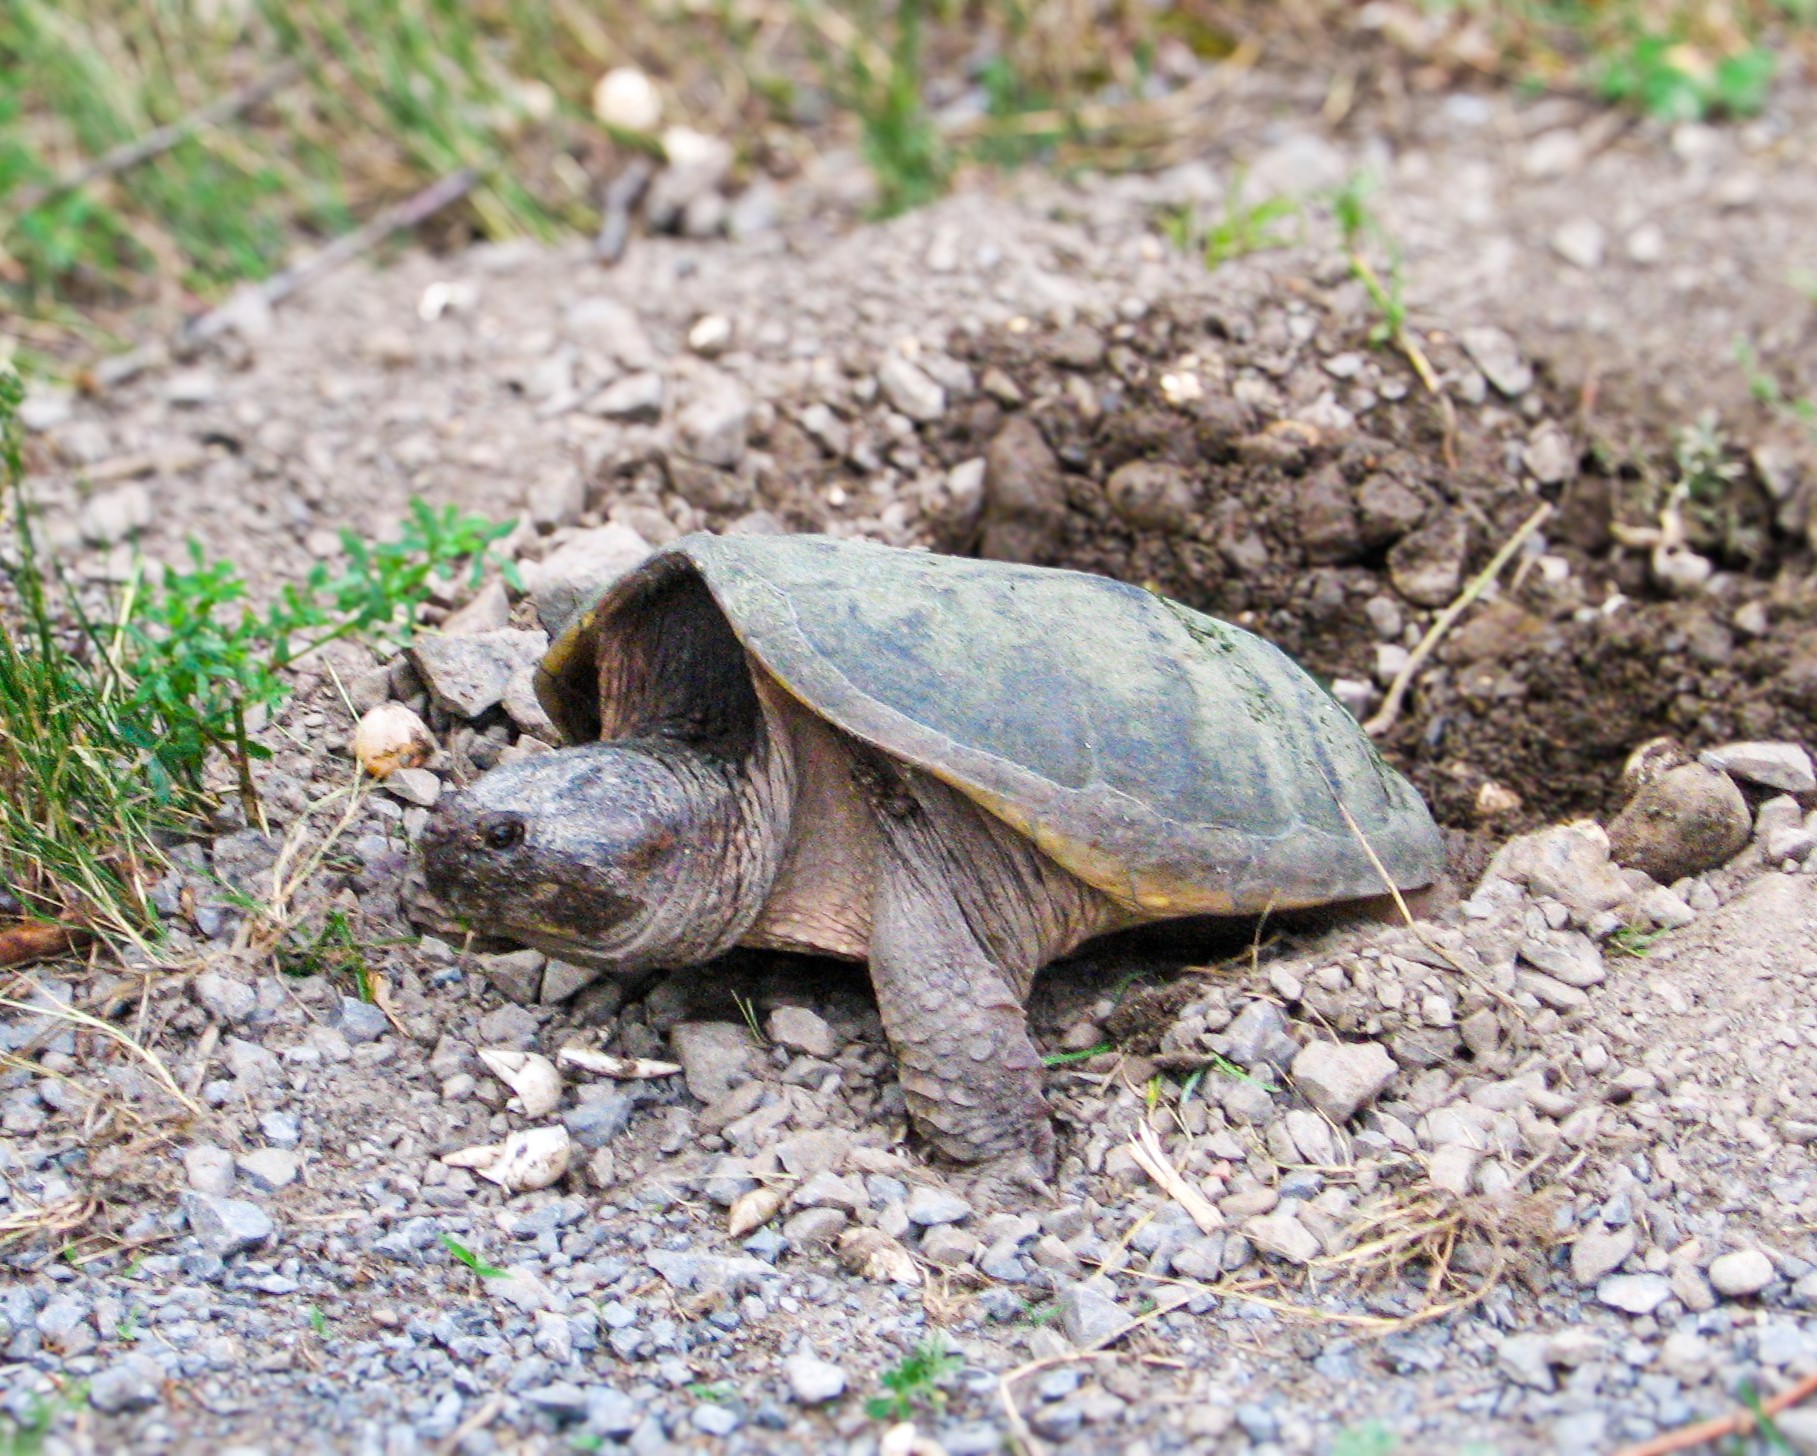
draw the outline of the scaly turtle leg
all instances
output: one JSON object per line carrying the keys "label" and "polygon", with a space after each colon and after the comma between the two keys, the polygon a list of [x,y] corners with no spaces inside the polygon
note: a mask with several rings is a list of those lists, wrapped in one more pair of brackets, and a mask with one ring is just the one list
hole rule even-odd
{"label": "scaly turtle leg", "polygon": [[1054,1137],[1042,1086],[1042,1064],[1028,1033],[1024,1001],[1032,970],[1005,963],[976,926],[982,904],[998,907],[1028,886],[993,883],[993,837],[978,827],[977,811],[944,786],[912,771],[874,765],[866,776],[881,834],[869,953],[872,980],[909,1112],[932,1146],[956,1161],[977,1166],[984,1184],[1042,1189],[1054,1168]]}

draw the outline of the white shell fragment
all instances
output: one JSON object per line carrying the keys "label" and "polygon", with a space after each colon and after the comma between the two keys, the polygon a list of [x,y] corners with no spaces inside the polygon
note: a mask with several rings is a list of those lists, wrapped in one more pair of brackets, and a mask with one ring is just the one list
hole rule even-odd
{"label": "white shell fragment", "polygon": [[921,1277],[913,1256],[903,1244],[878,1229],[860,1226],[844,1232],[838,1244],[838,1258],[847,1268],[865,1278],[882,1283],[894,1283],[913,1287],[921,1284]]}
{"label": "white shell fragment", "polygon": [[606,125],[626,130],[646,133],[655,131],[661,120],[663,105],[660,93],[647,75],[638,68],[626,66],[609,69],[596,83],[592,96],[594,115]]}
{"label": "white shell fragment", "polygon": [[354,756],[364,770],[374,778],[383,780],[398,770],[420,767],[429,761],[435,750],[435,743],[425,723],[413,710],[401,703],[387,702],[365,712],[354,730],[352,745]]}
{"label": "white shell fragment", "polygon": [[549,1116],[559,1107],[563,1089],[563,1082],[554,1064],[543,1055],[507,1049],[485,1049],[478,1052],[479,1060],[515,1093],[521,1112],[528,1117],[539,1118]]}
{"label": "white shell fragment", "polygon": [[741,1195],[731,1204],[728,1213],[728,1236],[737,1239],[767,1223],[780,1209],[785,1199],[784,1190],[760,1186]]}
{"label": "white shell fragment", "polygon": [[467,1168],[512,1192],[530,1191],[551,1186],[568,1170],[573,1147],[566,1129],[557,1124],[513,1133],[501,1144],[470,1147],[444,1155],[441,1160],[447,1166]]}
{"label": "white shell fragment", "polygon": [[575,1045],[561,1047],[555,1058],[561,1065],[591,1074],[621,1080],[640,1080],[678,1075],[682,1070],[680,1064],[657,1060],[625,1057],[601,1052]]}

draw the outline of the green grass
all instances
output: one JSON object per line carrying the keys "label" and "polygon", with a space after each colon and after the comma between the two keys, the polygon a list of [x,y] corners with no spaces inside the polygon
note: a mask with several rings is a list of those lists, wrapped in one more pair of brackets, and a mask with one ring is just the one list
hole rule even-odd
{"label": "green grass", "polygon": [[1693,0],[1425,0],[1429,12],[1456,12],[1483,26],[1496,53],[1498,72],[1534,89],[1583,89],[1610,103],[1671,122],[1751,116],[1765,108],[1776,71],[1775,48],[1806,40],[1817,16],[1812,0],[1729,0],[1715,5]]}
{"label": "green grass", "polygon": [[193,830],[210,804],[204,773],[216,754],[234,766],[250,815],[258,810],[253,764],[268,754],[249,732],[254,714],[280,709],[290,693],[289,670],[299,657],[333,639],[355,635],[404,638],[437,581],[487,568],[492,543],[510,528],[416,502],[399,541],[375,544],[344,534],[348,566],[336,574],[321,564],[263,608],[251,607],[247,585],[230,563],[206,560],[193,545],[190,571],[140,572],[97,613],[94,598],[75,589],[42,554],[25,479],[17,414],[24,390],[17,373],[0,367],[0,503],[10,526],[0,610],[0,865],[0,878],[26,913],[142,944],[156,926],[144,890],[165,868],[163,844]]}
{"label": "green grass", "polygon": [[1648,929],[1624,924],[1608,937],[1608,942],[1611,947],[1634,958],[1645,958],[1650,952],[1652,946],[1670,931],[1663,928]]}
{"label": "green grass", "polygon": [[1041,1059],[1044,1067],[1051,1068],[1074,1065],[1091,1059],[1114,1049],[1114,1043],[1106,1040],[1090,1048],[1072,1051],[1061,1051],[1044,1054]]}
{"label": "green grass", "polygon": [[25,301],[47,290],[93,295],[130,290],[135,272],[166,272],[197,293],[276,270],[299,235],[321,237],[344,231],[376,194],[395,195],[465,165],[478,168],[484,181],[472,199],[471,224],[485,234],[552,234],[591,215],[582,186],[562,169],[522,165],[526,127],[558,139],[565,117],[530,78],[551,77],[579,96],[584,89],[572,63],[579,46],[554,44],[546,7],[523,0],[474,7],[457,0],[253,0],[249,6],[138,5],[128,0],[9,0],[0,20],[0,212],[8,195],[44,188],[82,156],[91,158],[171,123],[291,61],[303,74],[244,116],[204,128],[106,184],[50,199],[14,218],[0,236],[0,255]]}
{"label": "green grass", "polygon": [[866,1412],[873,1420],[895,1422],[912,1419],[919,1409],[937,1413],[944,1408],[946,1397],[943,1385],[963,1367],[963,1359],[946,1348],[943,1338],[937,1332],[916,1345],[897,1365],[879,1376],[885,1392],[866,1401]]}
{"label": "green grass", "polygon": [[1160,218],[1163,234],[1181,251],[1199,251],[1208,270],[1215,270],[1226,262],[1261,251],[1290,246],[1297,241],[1297,232],[1284,226],[1303,217],[1302,205],[1293,198],[1277,196],[1250,203],[1243,199],[1244,174],[1238,170],[1227,189],[1219,215],[1208,223],[1202,222],[1193,208],[1185,207],[1169,211]]}
{"label": "green grass", "polygon": [[484,1279],[507,1277],[508,1271],[492,1265],[445,1232],[441,1237],[441,1242],[454,1258],[469,1269],[478,1277]]}
{"label": "green grass", "polygon": [[363,947],[356,936],[346,911],[336,908],[328,912],[312,935],[296,938],[279,946],[277,953],[279,969],[292,976],[345,976],[351,980],[358,999],[370,1004],[374,999],[372,973]]}
{"label": "green grass", "polygon": [[[1399,247],[1383,228],[1367,200],[1377,184],[1368,175],[1359,173],[1331,194],[1330,203],[1350,261],[1351,273],[1363,286],[1378,317],[1369,334],[1370,342],[1379,347],[1402,340],[1407,319]],[[1367,258],[1365,250],[1372,240],[1384,249],[1388,258],[1386,279]]]}

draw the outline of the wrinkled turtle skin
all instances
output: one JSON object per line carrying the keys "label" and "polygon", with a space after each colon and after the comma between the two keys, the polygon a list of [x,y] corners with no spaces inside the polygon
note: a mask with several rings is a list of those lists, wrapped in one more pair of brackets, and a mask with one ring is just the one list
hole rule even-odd
{"label": "wrinkled turtle skin", "polygon": [[912,1114],[931,1142],[954,1157],[1039,1176],[1052,1163],[1051,1135],[1022,1009],[1035,969],[1095,934],[1173,916],[1258,912],[1357,899],[1431,884],[1442,871],[1442,842],[1424,803],[1331,696],[1271,644],[1157,595],[1092,575],[814,537],[694,535],[658,551],[565,630],[544,660],[537,693],[571,746],[493,771],[439,809],[425,841],[430,882],[459,908],[476,908],[551,953],[622,969],[693,963],[736,944],[776,945],[868,960]]}

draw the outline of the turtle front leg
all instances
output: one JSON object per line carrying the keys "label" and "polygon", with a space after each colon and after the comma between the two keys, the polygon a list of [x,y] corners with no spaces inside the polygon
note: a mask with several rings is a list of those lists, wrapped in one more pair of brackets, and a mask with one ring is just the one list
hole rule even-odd
{"label": "turtle front leg", "polygon": [[1014,1184],[1041,1191],[1054,1169],[1054,1136],[1041,1084],[1042,1064],[1029,1035],[1024,1007],[1011,974],[992,960],[972,932],[953,894],[928,865],[898,854],[885,854],[875,904],[870,954],[872,980],[910,1114],[931,1145],[956,1162],[978,1165],[987,1185]]}

